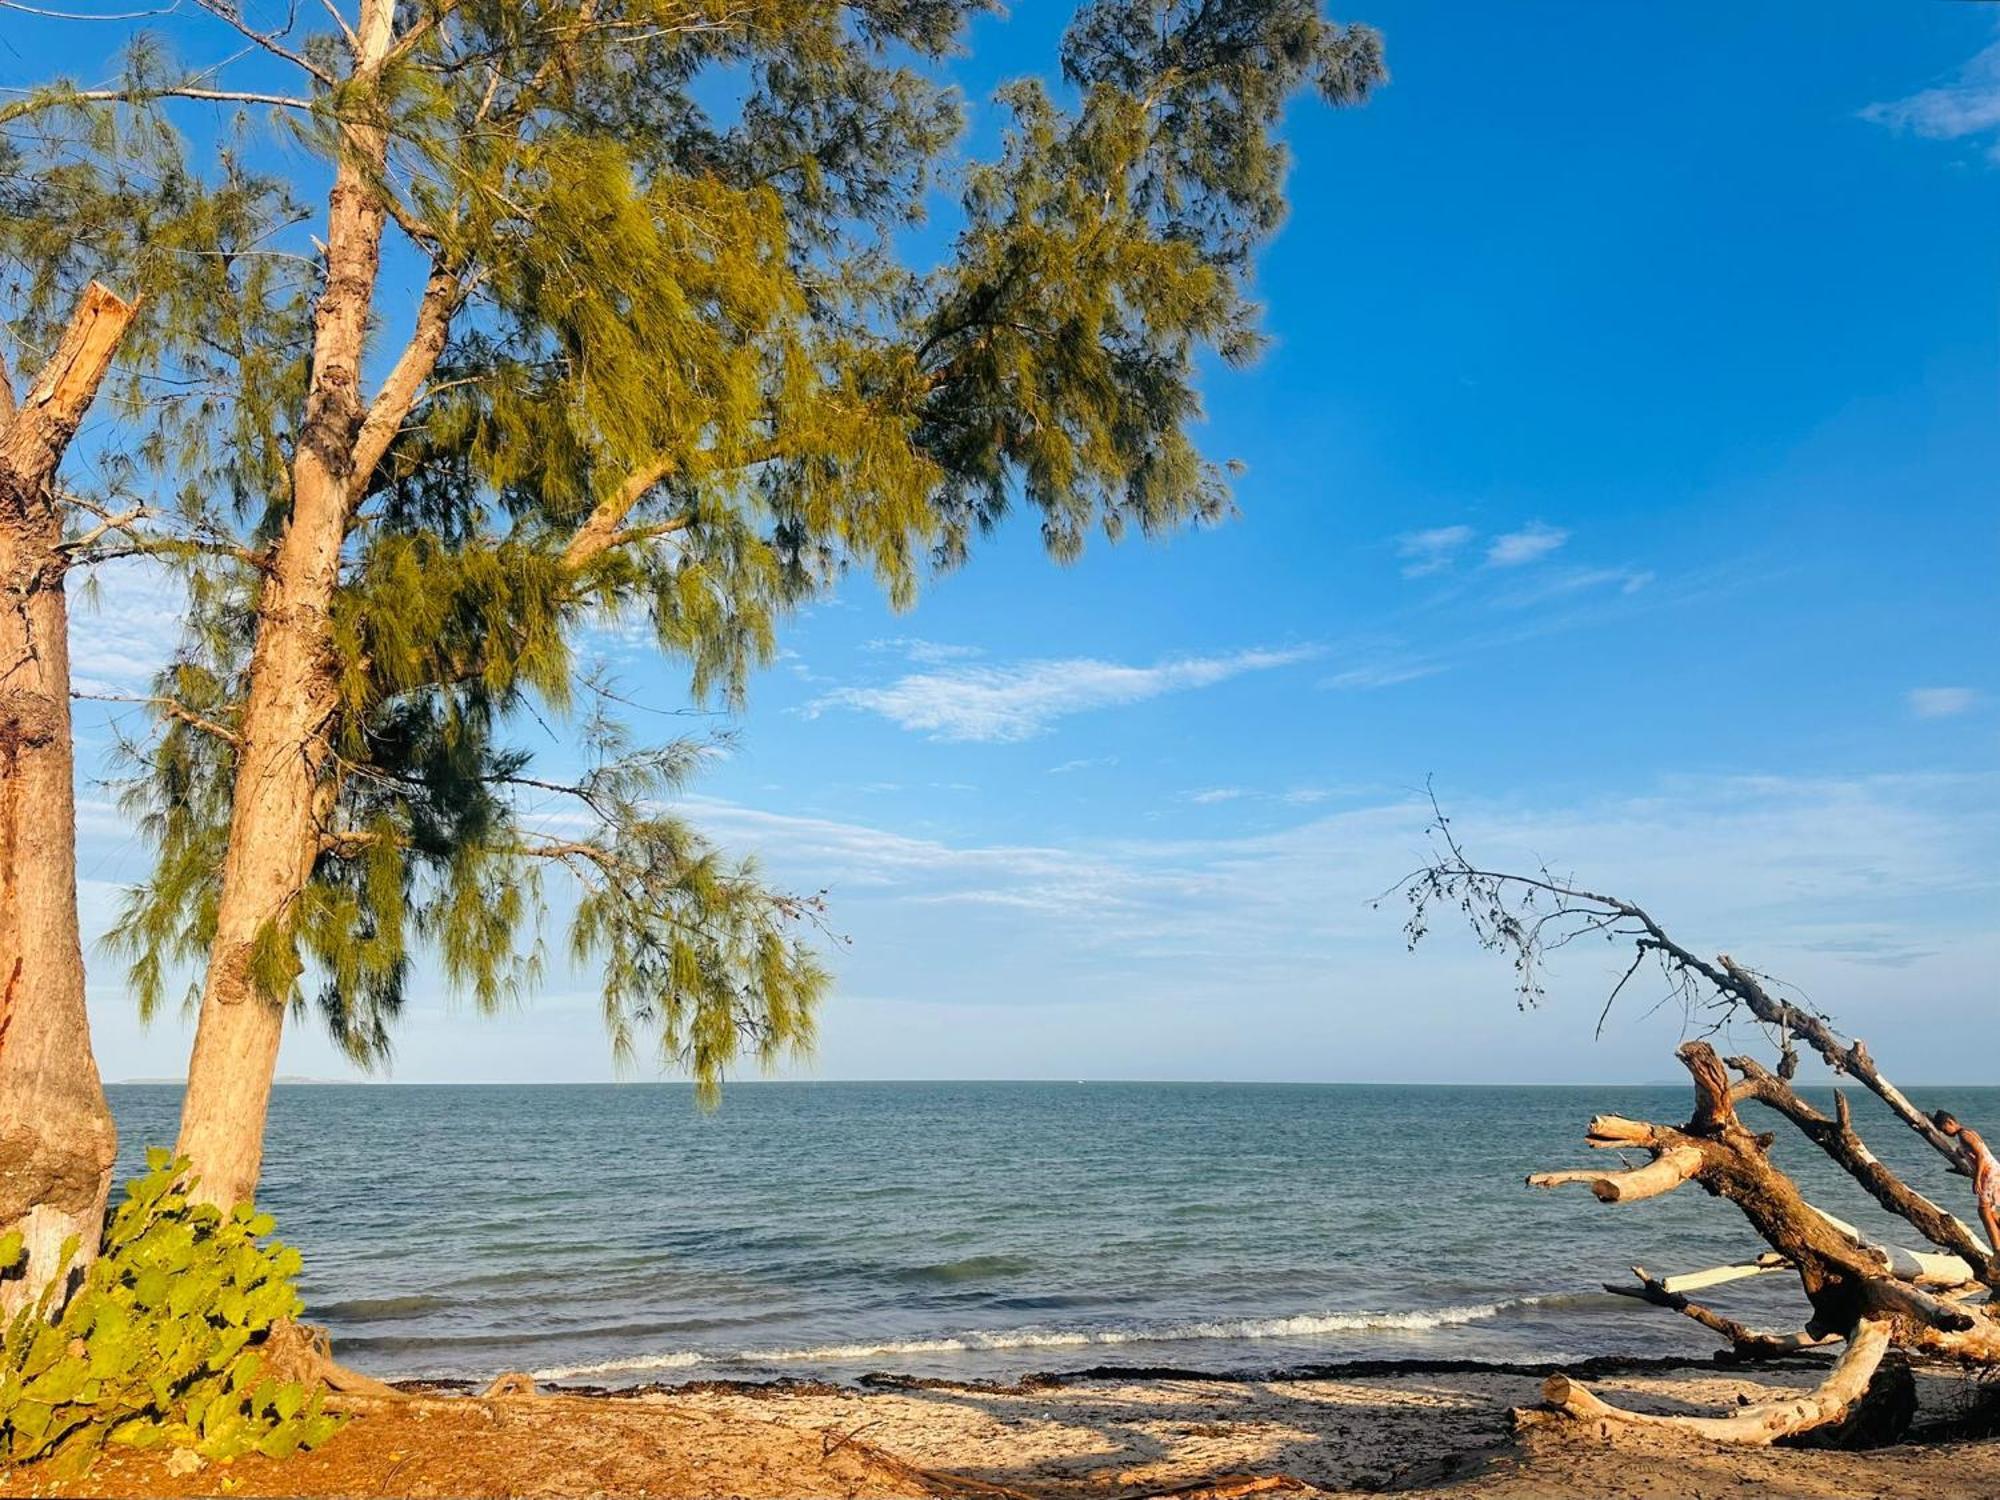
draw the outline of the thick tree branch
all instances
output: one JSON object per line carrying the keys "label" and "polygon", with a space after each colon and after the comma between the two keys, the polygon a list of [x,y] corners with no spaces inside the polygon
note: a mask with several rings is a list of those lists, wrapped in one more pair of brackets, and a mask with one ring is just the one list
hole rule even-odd
{"label": "thick tree branch", "polygon": [[1609,1404],[1566,1375],[1550,1376],[1543,1389],[1543,1401],[1555,1412],[1572,1419],[1601,1424],[1607,1436],[1618,1425],[1673,1430],[1715,1442],[1766,1446],[1778,1439],[1839,1421],[1862,1399],[1891,1344],[1891,1327],[1886,1319],[1863,1319],[1846,1333],[1848,1347],[1823,1382],[1811,1392],[1749,1405],[1726,1417],[1702,1417],[1641,1413]]}
{"label": "thick tree branch", "polygon": [[[627,517],[645,495],[675,471],[676,463],[673,459],[661,458],[634,471],[624,479],[613,494],[595,506],[572,536],[563,554],[563,565],[572,571],[584,568],[618,543]],[[661,524],[669,529],[680,530],[693,519],[689,517]]]}
{"label": "thick tree branch", "polygon": [[1650,1274],[1642,1265],[1631,1268],[1638,1284],[1604,1283],[1606,1292],[1635,1299],[1678,1312],[1730,1341],[1734,1353],[1746,1359],[1784,1358],[1839,1340],[1840,1335],[1808,1329],[1785,1335],[1763,1333],[1691,1300],[1684,1294],[1670,1289],[1665,1281]]}
{"label": "thick tree branch", "polygon": [[451,321],[467,294],[469,288],[453,271],[435,266],[427,280],[411,336],[368,409],[355,440],[355,473],[364,476],[371,475],[386,453],[435,368],[449,337]]}
{"label": "thick tree branch", "polygon": [[1550,1188],[1576,1183],[1588,1183],[1594,1195],[1602,1202],[1630,1202],[1663,1195],[1691,1179],[1702,1166],[1704,1156],[1698,1149],[1684,1146],[1666,1150],[1651,1163],[1641,1167],[1609,1173],[1591,1170],[1556,1171],[1532,1174],[1527,1179],[1528,1186]]}
{"label": "thick tree branch", "polygon": [[1727,1063],[1742,1076],[1731,1092],[1737,1100],[1754,1100],[1784,1116],[1870,1193],[1884,1208],[1904,1219],[1933,1243],[1963,1260],[1973,1275],[1993,1286],[2000,1267],[1986,1245],[1966,1224],[1906,1184],[1874,1156],[1855,1130],[1844,1096],[1836,1095],[1836,1118],[1831,1119],[1797,1094],[1790,1084],[1749,1057],[1731,1057]]}

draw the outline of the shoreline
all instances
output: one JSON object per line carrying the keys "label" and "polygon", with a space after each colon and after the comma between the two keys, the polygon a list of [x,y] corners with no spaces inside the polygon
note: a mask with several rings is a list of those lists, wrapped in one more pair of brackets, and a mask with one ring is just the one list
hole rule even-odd
{"label": "shoreline", "polygon": [[[1533,1404],[1548,1365],[1405,1358],[1361,1361],[1258,1375],[1125,1365],[1055,1370],[1009,1382],[953,1382],[876,1371],[848,1385],[809,1380],[705,1381],[595,1393],[569,1388],[488,1397],[468,1392],[469,1382],[403,1382],[404,1397],[346,1399],[351,1421],[321,1449],[277,1464],[254,1458],[177,1475],[156,1455],[112,1454],[84,1480],[66,1484],[26,1469],[0,1477],[0,1491],[36,1496],[217,1494],[327,1496],[359,1494],[458,1497],[595,1495],[613,1497],[973,1496],[999,1500],[1133,1500],[1148,1495],[1231,1497],[1270,1492],[1348,1496],[1387,1493],[1498,1500],[1562,1493],[1657,1499],[1732,1490],[1797,1497],[2000,1494],[2000,1445],[1950,1439],[1950,1422],[1963,1426],[1976,1383],[1941,1369],[1918,1370],[1919,1439],[1860,1451],[1735,1448],[1629,1431],[1610,1444],[1590,1430],[1542,1426],[1517,1435],[1508,1409]],[[1750,1367],[1647,1356],[1564,1364],[1618,1401],[1659,1411],[1719,1410],[1773,1387],[1807,1387],[1819,1374],[1809,1361]]]}
{"label": "shoreline", "polygon": [[[897,1391],[945,1390],[1000,1396],[1023,1396],[1089,1382],[1191,1382],[1216,1385],[1257,1385],[1428,1376],[1476,1375],[1541,1379],[1559,1372],[1585,1379],[1653,1375],[1707,1368],[1711,1361],[1677,1355],[1597,1355],[1575,1360],[1518,1361],[1436,1356],[1366,1357],[1255,1369],[1209,1369],[1172,1365],[1105,1363],[1028,1372],[1007,1380],[926,1376],[879,1369],[841,1380],[817,1376],[772,1376],[764,1378],[697,1377],[619,1385],[564,1380],[536,1381],[537,1388],[547,1394],[596,1399],[642,1399],[721,1395],[761,1398]],[[476,1395],[492,1382],[448,1377],[397,1377],[386,1382],[411,1394]],[[1833,1363],[1829,1353],[1807,1350],[1759,1362],[1755,1369],[1804,1372]],[[1720,1371],[1741,1370],[1722,1350],[1711,1362]],[[524,1372],[496,1371],[491,1379]]]}

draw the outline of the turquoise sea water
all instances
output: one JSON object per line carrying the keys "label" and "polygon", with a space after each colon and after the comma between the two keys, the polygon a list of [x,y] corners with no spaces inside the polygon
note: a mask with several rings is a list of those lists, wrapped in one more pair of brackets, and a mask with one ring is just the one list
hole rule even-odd
{"label": "turquoise sea water", "polygon": [[[1688,1109],[1687,1089],[987,1083],[788,1083],[733,1087],[718,1113],[701,1114],[683,1086],[289,1086],[276,1091],[262,1201],[305,1256],[308,1317],[329,1325],[345,1358],[378,1374],[474,1377],[523,1368],[550,1380],[616,1384],[722,1376],[854,1378],[873,1371],[979,1379],[1105,1364],[1262,1371],[1364,1358],[1550,1359],[1605,1353],[1705,1353],[1713,1341],[1684,1320],[1598,1291],[1637,1260],[1662,1275],[1748,1257],[1763,1248],[1730,1207],[1691,1188],[1648,1203],[1608,1208],[1580,1188],[1545,1194],[1522,1187],[1528,1171],[1589,1161],[1581,1131],[1597,1111],[1677,1121]],[[1970,1191],[1865,1097],[1856,1111],[1877,1152],[1970,1216]],[[146,1143],[172,1140],[178,1088],[114,1086],[126,1176]],[[1800,1140],[1777,1147],[1820,1205],[1904,1243],[1909,1241]],[[1796,1327],[1802,1302],[1783,1276],[1718,1290],[1714,1302],[1775,1327]],[[2000,1089],[1952,1089],[1950,1107],[1981,1126],[2000,1127]]]}

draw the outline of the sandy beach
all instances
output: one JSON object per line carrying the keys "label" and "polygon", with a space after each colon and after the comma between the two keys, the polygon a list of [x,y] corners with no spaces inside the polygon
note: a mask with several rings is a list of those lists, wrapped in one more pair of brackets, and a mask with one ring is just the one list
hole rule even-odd
{"label": "sandy beach", "polygon": [[[1359,1370],[1323,1378],[1232,1380],[1142,1372],[1037,1378],[1010,1386],[874,1381],[863,1387],[701,1385],[631,1394],[487,1398],[427,1390],[406,1401],[360,1401],[348,1426],[321,1450],[280,1465],[257,1459],[177,1473],[155,1456],[110,1455],[85,1478],[61,1481],[28,1469],[0,1476],[0,1490],[23,1495],[580,1496],[970,1496],[1101,1497],[1391,1493],[1461,1497],[1762,1495],[1935,1497],[2000,1493],[2000,1446],[1942,1438],[1945,1423],[1963,1424],[1978,1387],[1956,1372],[1918,1372],[1919,1417],[1908,1442],[1860,1451],[1730,1448],[1678,1439],[1561,1428],[1514,1434],[1508,1408],[1534,1402],[1539,1373],[1526,1367]],[[1810,1368],[1748,1372],[1686,1365],[1604,1373],[1597,1386],[1625,1403],[1662,1412],[1718,1409],[1768,1388],[1807,1384]]]}

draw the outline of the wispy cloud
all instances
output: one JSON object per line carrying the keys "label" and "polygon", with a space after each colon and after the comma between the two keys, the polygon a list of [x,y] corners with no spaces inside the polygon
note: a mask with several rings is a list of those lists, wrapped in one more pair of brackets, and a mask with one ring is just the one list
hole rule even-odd
{"label": "wispy cloud", "polygon": [[1144,667],[1084,658],[1040,660],[1003,667],[969,666],[907,675],[883,686],[845,688],[816,700],[807,711],[815,715],[833,707],[873,712],[910,731],[924,732],[941,741],[1012,742],[1040,735],[1060,718],[1087,711],[1139,702],[1171,693],[1210,686],[1244,674],[1288,666],[1319,654],[1316,647],[1246,651],[1224,655],[1175,659]]}
{"label": "wispy cloud", "polygon": [[1405,534],[1397,539],[1397,554],[1405,560],[1401,573],[1407,578],[1423,577],[1443,571],[1450,567],[1455,558],[1474,537],[1473,528],[1465,525],[1448,525]]}
{"label": "wispy cloud", "polygon": [[1212,805],[1239,800],[1250,795],[1246,788],[1235,786],[1224,786],[1205,789],[1184,794],[1184,800],[1197,805]]}
{"label": "wispy cloud", "polygon": [[982,654],[981,648],[968,645],[936,642],[923,638],[900,636],[880,638],[867,642],[868,649],[877,652],[894,652],[917,664],[932,665],[976,657]]}
{"label": "wispy cloud", "polygon": [[[1862,119],[1930,139],[1951,140],[2000,135],[2000,43],[1995,43],[1967,62],[1949,83],[1925,89],[1901,99],[1873,104],[1861,111]],[[2000,161],[2000,145],[1990,145],[1989,155]]]}
{"label": "wispy cloud", "polygon": [[[1220,837],[1191,835],[1015,845],[913,837],[866,826],[697,801],[688,811],[732,848],[756,849],[780,879],[828,887],[872,992],[932,996],[939,964],[950,968],[962,998],[1015,1005],[1024,996],[1192,1005],[1218,999],[1287,1016],[1302,996],[1339,1006],[1342,1026],[1381,1016],[1385,995],[1455,1017],[1456,1024],[1509,1036],[1508,978],[1459,934],[1440,929],[1436,948],[1419,964],[1405,956],[1397,913],[1370,900],[1426,857],[1427,804],[1415,794],[1302,812],[1286,826]],[[1987,916],[2000,885],[1990,853],[2000,822],[2000,779],[1992,776],[1766,777],[1675,778],[1637,795],[1526,805],[1447,797],[1456,831],[1486,864],[1532,870],[1546,860],[1595,886],[1640,900],[1701,951],[1734,951],[1799,984],[1859,1033],[1887,1020],[1907,986],[1884,992],[1878,980],[1885,964],[1909,967],[1912,981],[1975,1007],[1996,952]],[[1552,1003],[1590,1017],[1625,958],[1580,951],[1562,965]],[[1951,1056],[1905,1035],[1911,1074],[1950,1066]],[[1408,1022],[1379,1027],[1387,1067],[1411,1044]],[[1634,983],[1632,1024],[1658,996]],[[962,961],[991,943],[992,964]],[[1020,913],[1036,914],[1025,942]]]}
{"label": "wispy cloud", "polygon": [[1486,561],[1489,566],[1499,568],[1519,566],[1542,559],[1562,547],[1569,537],[1568,531],[1539,522],[1533,522],[1517,530],[1496,537],[1486,551]]}
{"label": "wispy cloud", "polygon": [[1069,774],[1092,768],[1116,766],[1119,762],[1119,757],[1112,755],[1080,758],[1066,761],[1048,768],[1048,774],[1055,775]]}
{"label": "wispy cloud", "polygon": [[1317,685],[1325,689],[1366,691],[1389,687],[1425,678],[1446,670],[1445,664],[1434,660],[1390,656],[1379,660],[1361,663],[1341,670],[1322,678]]}
{"label": "wispy cloud", "polygon": [[1509,589],[1497,595],[1494,602],[1505,608],[1523,608],[1550,601],[1597,591],[1606,591],[1630,596],[1647,587],[1654,579],[1653,572],[1625,567],[1575,568],[1553,572],[1521,587]]}
{"label": "wispy cloud", "polygon": [[88,578],[71,575],[71,662],[78,691],[111,694],[136,692],[146,688],[178,643],[186,610],[185,586],[165,568],[148,560],[127,558],[94,568]]}
{"label": "wispy cloud", "polygon": [[1919,718],[1931,719],[1957,716],[1971,710],[1979,696],[1974,689],[1960,686],[1916,688],[1907,693],[1907,703],[1912,713]]}

